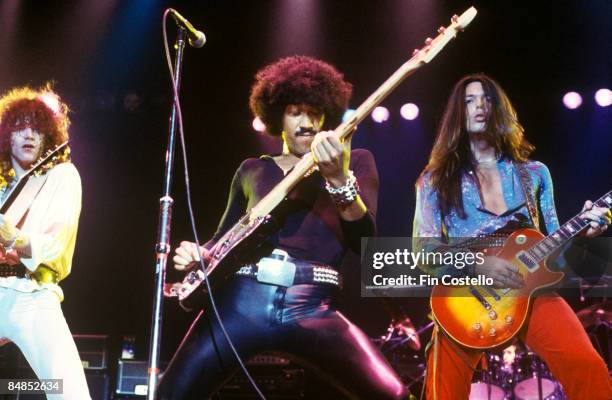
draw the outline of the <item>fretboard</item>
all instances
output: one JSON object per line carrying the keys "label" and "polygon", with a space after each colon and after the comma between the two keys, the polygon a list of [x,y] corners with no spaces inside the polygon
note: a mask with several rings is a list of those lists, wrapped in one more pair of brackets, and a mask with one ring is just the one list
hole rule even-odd
{"label": "fretboard", "polygon": [[[588,226],[591,221],[588,219],[580,217],[581,213],[572,218],[556,230],[526,251],[532,260],[538,263],[544,260],[556,250],[569,241],[569,240],[577,235]],[[595,206],[608,208],[612,207],[612,191],[611,191],[593,203]]]}

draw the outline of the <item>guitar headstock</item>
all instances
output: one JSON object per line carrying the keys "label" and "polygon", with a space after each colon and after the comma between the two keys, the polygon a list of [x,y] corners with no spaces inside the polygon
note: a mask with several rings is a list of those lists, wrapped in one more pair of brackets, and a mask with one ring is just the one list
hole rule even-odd
{"label": "guitar headstock", "polygon": [[37,176],[41,174],[47,170],[52,167],[53,163],[59,159],[63,155],[62,152],[66,147],[68,152],[70,148],[67,148],[69,142],[67,141],[62,143],[54,148],[49,150],[43,154],[29,170],[28,173],[33,172]]}
{"label": "guitar headstock", "polygon": [[471,22],[475,17],[478,11],[473,7],[471,7],[459,16],[455,15],[451,18],[451,24],[446,27],[443,26],[438,29],[438,36],[433,39],[428,37],[425,41],[425,45],[420,49],[415,49],[413,53],[413,59],[419,62],[429,63],[440,51],[448,42],[456,36],[458,32],[463,31]]}

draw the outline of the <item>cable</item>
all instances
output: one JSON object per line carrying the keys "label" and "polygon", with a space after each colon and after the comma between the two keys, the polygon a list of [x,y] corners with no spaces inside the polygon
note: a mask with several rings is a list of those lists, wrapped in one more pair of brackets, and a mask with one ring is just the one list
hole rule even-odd
{"label": "cable", "polygon": [[[167,8],[163,15],[162,27],[163,33],[165,53],[171,79],[173,94],[173,102],[175,106],[179,128],[179,132],[183,161],[186,190],[186,196],[190,220],[193,234],[196,245],[199,252],[200,245],[199,236],[197,231],[191,198],[190,185],[186,148],[184,136],[182,116],[178,92],[175,82],[175,75],[173,69],[171,60],[166,27],[166,23],[169,12]],[[239,355],[223,323],[217,308],[212,292],[209,280],[208,275],[204,273],[206,288],[210,299],[212,309],[222,331],[231,349],[247,378],[261,399],[265,400],[265,397],[248,371],[243,361]],[[205,272],[206,268],[204,264],[203,257],[199,257],[200,268]]]}

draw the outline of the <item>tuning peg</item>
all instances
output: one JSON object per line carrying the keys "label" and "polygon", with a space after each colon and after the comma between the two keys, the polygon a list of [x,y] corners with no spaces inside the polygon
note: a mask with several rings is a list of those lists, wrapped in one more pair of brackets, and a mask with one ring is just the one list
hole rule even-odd
{"label": "tuning peg", "polygon": [[453,23],[457,23],[459,18],[459,16],[455,14],[455,16],[454,14],[451,18],[451,22]]}
{"label": "tuning peg", "polygon": [[429,38],[426,38],[425,43],[428,47],[429,46],[432,44],[433,40],[433,39],[428,37]]}
{"label": "tuning peg", "polygon": [[446,28],[444,26],[440,26],[437,31],[439,34],[443,34],[445,32]]}
{"label": "tuning peg", "polygon": [[418,54],[420,50],[418,49],[414,49],[413,53],[412,54],[413,57],[417,55]]}

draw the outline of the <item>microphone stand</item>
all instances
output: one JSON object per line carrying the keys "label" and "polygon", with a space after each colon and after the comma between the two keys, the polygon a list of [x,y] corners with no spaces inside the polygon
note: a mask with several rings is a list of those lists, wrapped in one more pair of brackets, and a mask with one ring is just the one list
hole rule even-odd
{"label": "microphone stand", "polygon": [[[156,250],[155,291],[150,337],[148,375],[148,385],[147,400],[155,400],[156,389],[159,371],[159,353],[161,338],[161,330],[163,315],[163,288],[165,281],[167,261],[170,250],[171,223],[173,200],[171,193],[175,148],[175,142],[177,122],[176,115],[176,102],[173,94],[173,104],[169,124],[169,132],[167,149],[165,161],[165,169],[163,189],[163,194],[160,199],[160,203]],[[176,53],[175,57],[174,74],[175,84],[178,92],[180,85],[180,78],[183,52],[185,45],[185,28],[178,26],[177,37],[175,45]]]}

